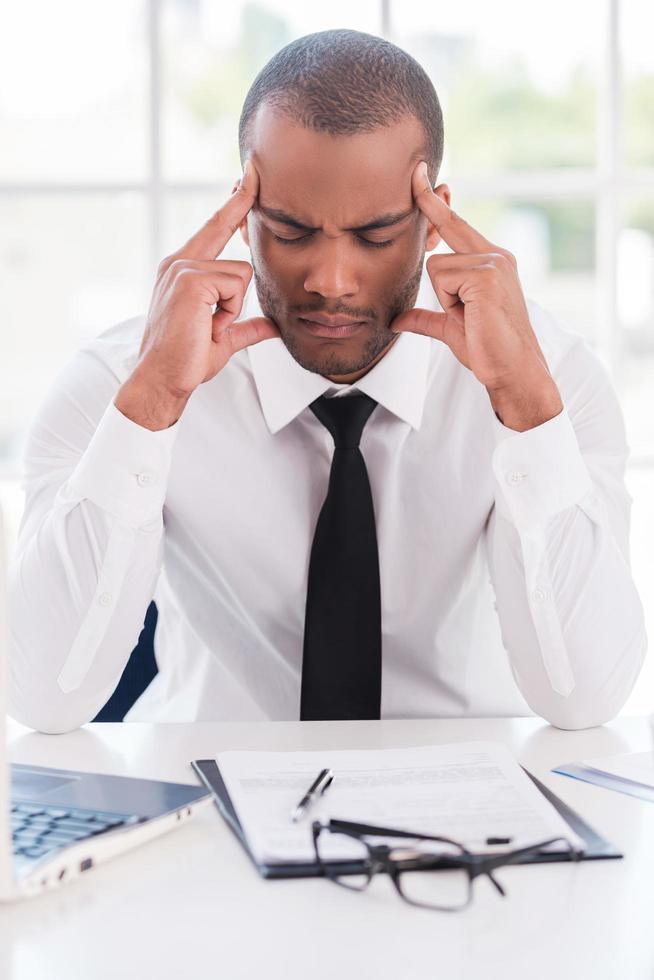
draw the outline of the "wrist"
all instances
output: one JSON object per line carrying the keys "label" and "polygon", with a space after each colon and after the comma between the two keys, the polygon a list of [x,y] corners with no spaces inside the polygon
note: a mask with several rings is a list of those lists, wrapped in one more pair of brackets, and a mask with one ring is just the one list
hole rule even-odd
{"label": "wrist", "polygon": [[143,427],[155,431],[169,428],[179,420],[191,395],[179,395],[169,391],[156,379],[146,376],[142,376],[134,372],[120,388],[114,400],[115,407],[130,420]]}
{"label": "wrist", "polygon": [[513,385],[505,386],[497,390],[487,389],[493,410],[501,423],[508,428],[518,431],[525,431],[545,423],[560,414],[564,407],[560,393],[554,381],[547,371],[547,378],[540,377],[536,379],[527,375]]}

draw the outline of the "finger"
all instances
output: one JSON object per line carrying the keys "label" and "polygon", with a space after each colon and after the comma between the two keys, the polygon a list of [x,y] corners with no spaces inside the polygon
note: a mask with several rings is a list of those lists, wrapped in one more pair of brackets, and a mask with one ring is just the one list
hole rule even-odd
{"label": "finger", "polygon": [[240,276],[221,273],[209,273],[188,267],[179,272],[176,278],[179,288],[193,290],[193,295],[212,307],[217,303],[217,311],[212,315],[222,314],[223,320],[228,323],[233,321],[239,314],[242,308],[245,290],[245,284]]}
{"label": "finger", "polygon": [[398,315],[390,326],[391,332],[412,332],[429,336],[444,342],[444,327],[448,318],[446,313],[438,313],[430,310],[419,308],[413,308]]}
{"label": "finger", "polygon": [[433,287],[443,307],[449,309],[459,303],[464,304],[480,295],[480,288],[489,296],[495,295],[495,290],[501,282],[497,265],[491,262],[483,262],[484,256],[464,256],[457,254],[457,258],[467,260],[453,264],[448,268],[435,268],[427,262],[428,272]]}
{"label": "finger", "polygon": [[449,207],[439,196],[435,194],[428,176],[427,165],[422,160],[414,169],[412,177],[412,192],[417,205],[436,228],[441,238],[456,252],[496,252],[500,250]]}
{"label": "finger", "polygon": [[212,339],[217,340],[221,331],[229,327],[242,313],[246,286],[243,284],[243,280],[238,277],[231,277],[227,276],[218,283],[219,296],[214,300],[216,308],[212,316]]}
{"label": "finger", "polygon": [[220,273],[211,277],[210,284],[211,291],[215,294],[214,302],[218,305],[214,315],[222,313],[232,322],[240,314],[243,304],[245,289],[243,279],[239,276]]}
{"label": "finger", "polygon": [[437,274],[443,270],[480,266],[495,266],[498,271],[507,271],[513,274],[517,272],[515,257],[507,250],[494,245],[495,251],[483,253],[444,252],[430,255],[426,263],[428,270],[432,269]]}
{"label": "finger", "polygon": [[239,276],[247,287],[251,280],[253,273],[252,266],[247,261],[239,260],[193,260],[170,256],[160,264],[160,275],[169,271],[172,276],[183,269],[188,268],[211,274],[222,273]]}
{"label": "finger", "polygon": [[175,254],[179,257],[210,260],[216,258],[236,231],[252,207],[257,197],[259,185],[258,172],[249,158],[245,163],[244,173],[236,190],[229,199]]}
{"label": "finger", "polygon": [[463,270],[480,265],[497,265],[498,269],[507,261],[503,255],[497,252],[475,253],[444,252],[430,255],[426,261],[427,270],[435,274],[457,270]]}
{"label": "finger", "polygon": [[444,311],[448,311],[462,302],[457,290],[449,291],[445,284],[440,281],[434,281],[432,284],[437,297]]}
{"label": "finger", "polygon": [[430,256],[426,263],[426,269],[435,292],[442,306],[446,310],[463,301],[460,291],[471,278],[475,270],[492,265],[495,257],[493,253],[482,255],[462,253],[443,253]]}
{"label": "finger", "polygon": [[215,339],[227,343],[231,354],[235,353],[262,340],[281,337],[280,331],[274,322],[266,317],[256,317],[234,322],[226,328],[218,331],[218,335]]}

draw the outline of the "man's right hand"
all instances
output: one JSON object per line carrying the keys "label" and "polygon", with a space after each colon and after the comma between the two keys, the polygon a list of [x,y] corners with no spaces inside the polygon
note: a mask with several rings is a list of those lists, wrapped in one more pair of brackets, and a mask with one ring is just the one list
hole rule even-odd
{"label": "man's right hand", "polygon": [[131,375],[118,392],[113,404],[127,417],[146,428],[163,429],[177,421],[193,391],[202,383],[214,377],[237,351],[262,340],[281,336],[277,327],[269,318],[261,317],[235,322],[241,311],[245,292],[253,274],[252,266],[246,261],[216,260],[255,202],[258,192],[258,175],[252,162],[248,160],[241,180],[229,199],[184,246],[164,259],[159,266],[137,363]]}

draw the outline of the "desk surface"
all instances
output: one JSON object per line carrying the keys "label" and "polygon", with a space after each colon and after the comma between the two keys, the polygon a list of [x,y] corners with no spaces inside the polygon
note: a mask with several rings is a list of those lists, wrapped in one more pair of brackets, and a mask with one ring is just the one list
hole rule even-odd
{"label": "desk surface", "polygon": [[497,873],[508,892],[503,900],[485,880],[477,881],[473,906],[460,913],[434,913],[405,907],[383,876],[365,894],[349,893],[321,879],[263,881],[212,806],[187,825],[118,858],[56,892],[0,910],[0,976],[5,980],[178,980],[185,976],[324,980],[338,978],[410,980],[437,977],[493,980],[506,977],[652,980],[654,968],[654,805],[549,772],[552,766],[575,759],[653,748],[654,724],[649,718],[624,718],[599,728],[565,732],[534,718],[350,722],[172,724],[92,724],[65,736],[40,735],[10,722],[10,754],[13,761],[191,782],[196,780],[187,760],[209,757],[226,748],[276,749],[375,748],[482,739],[500,740],[511,748],[518,760],[625,852],[624,859],[506,868]]}

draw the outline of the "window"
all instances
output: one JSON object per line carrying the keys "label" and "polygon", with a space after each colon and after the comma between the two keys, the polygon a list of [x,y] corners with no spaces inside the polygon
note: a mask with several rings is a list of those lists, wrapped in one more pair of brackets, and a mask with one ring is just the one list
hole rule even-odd
{"label": "window", "polygon": [[[331,27],[349,27],[387,36],[415,55],[432,76],[444,109],[446,152],[439,180],[450,185],[453,206],[488,236],[516,253],[524,290],[587,339],[611,371],[622,400],[632,452],[627,481],[633,497],[632,565],[654,636],[654,254],[654,67],[651,54],[654,7],[645,0],[604,0],[592,5],[553,0],[541,11],[515,0],[498,0],[491,7],[476,0],[430,5],[418,0],[334,0],[321,8],[295,0],[219,3],[208,0],[117,0],[105,8],[75,0],[25,0],[0,16],[0,245],[2,358],[0,362],[0,462],[3,494],[19,513],[18,462],[27,425],[54,374],[86,337],[147,308],[157,262],[186,238],[223,202],[240,170],[236,136],[241,102],[253,77],[275,50],[296,36]],[[654,667],[647,664],[626,710],[650,710],[654,696]],[[237,237],[229,246],[232,255],[247,255]]]}

